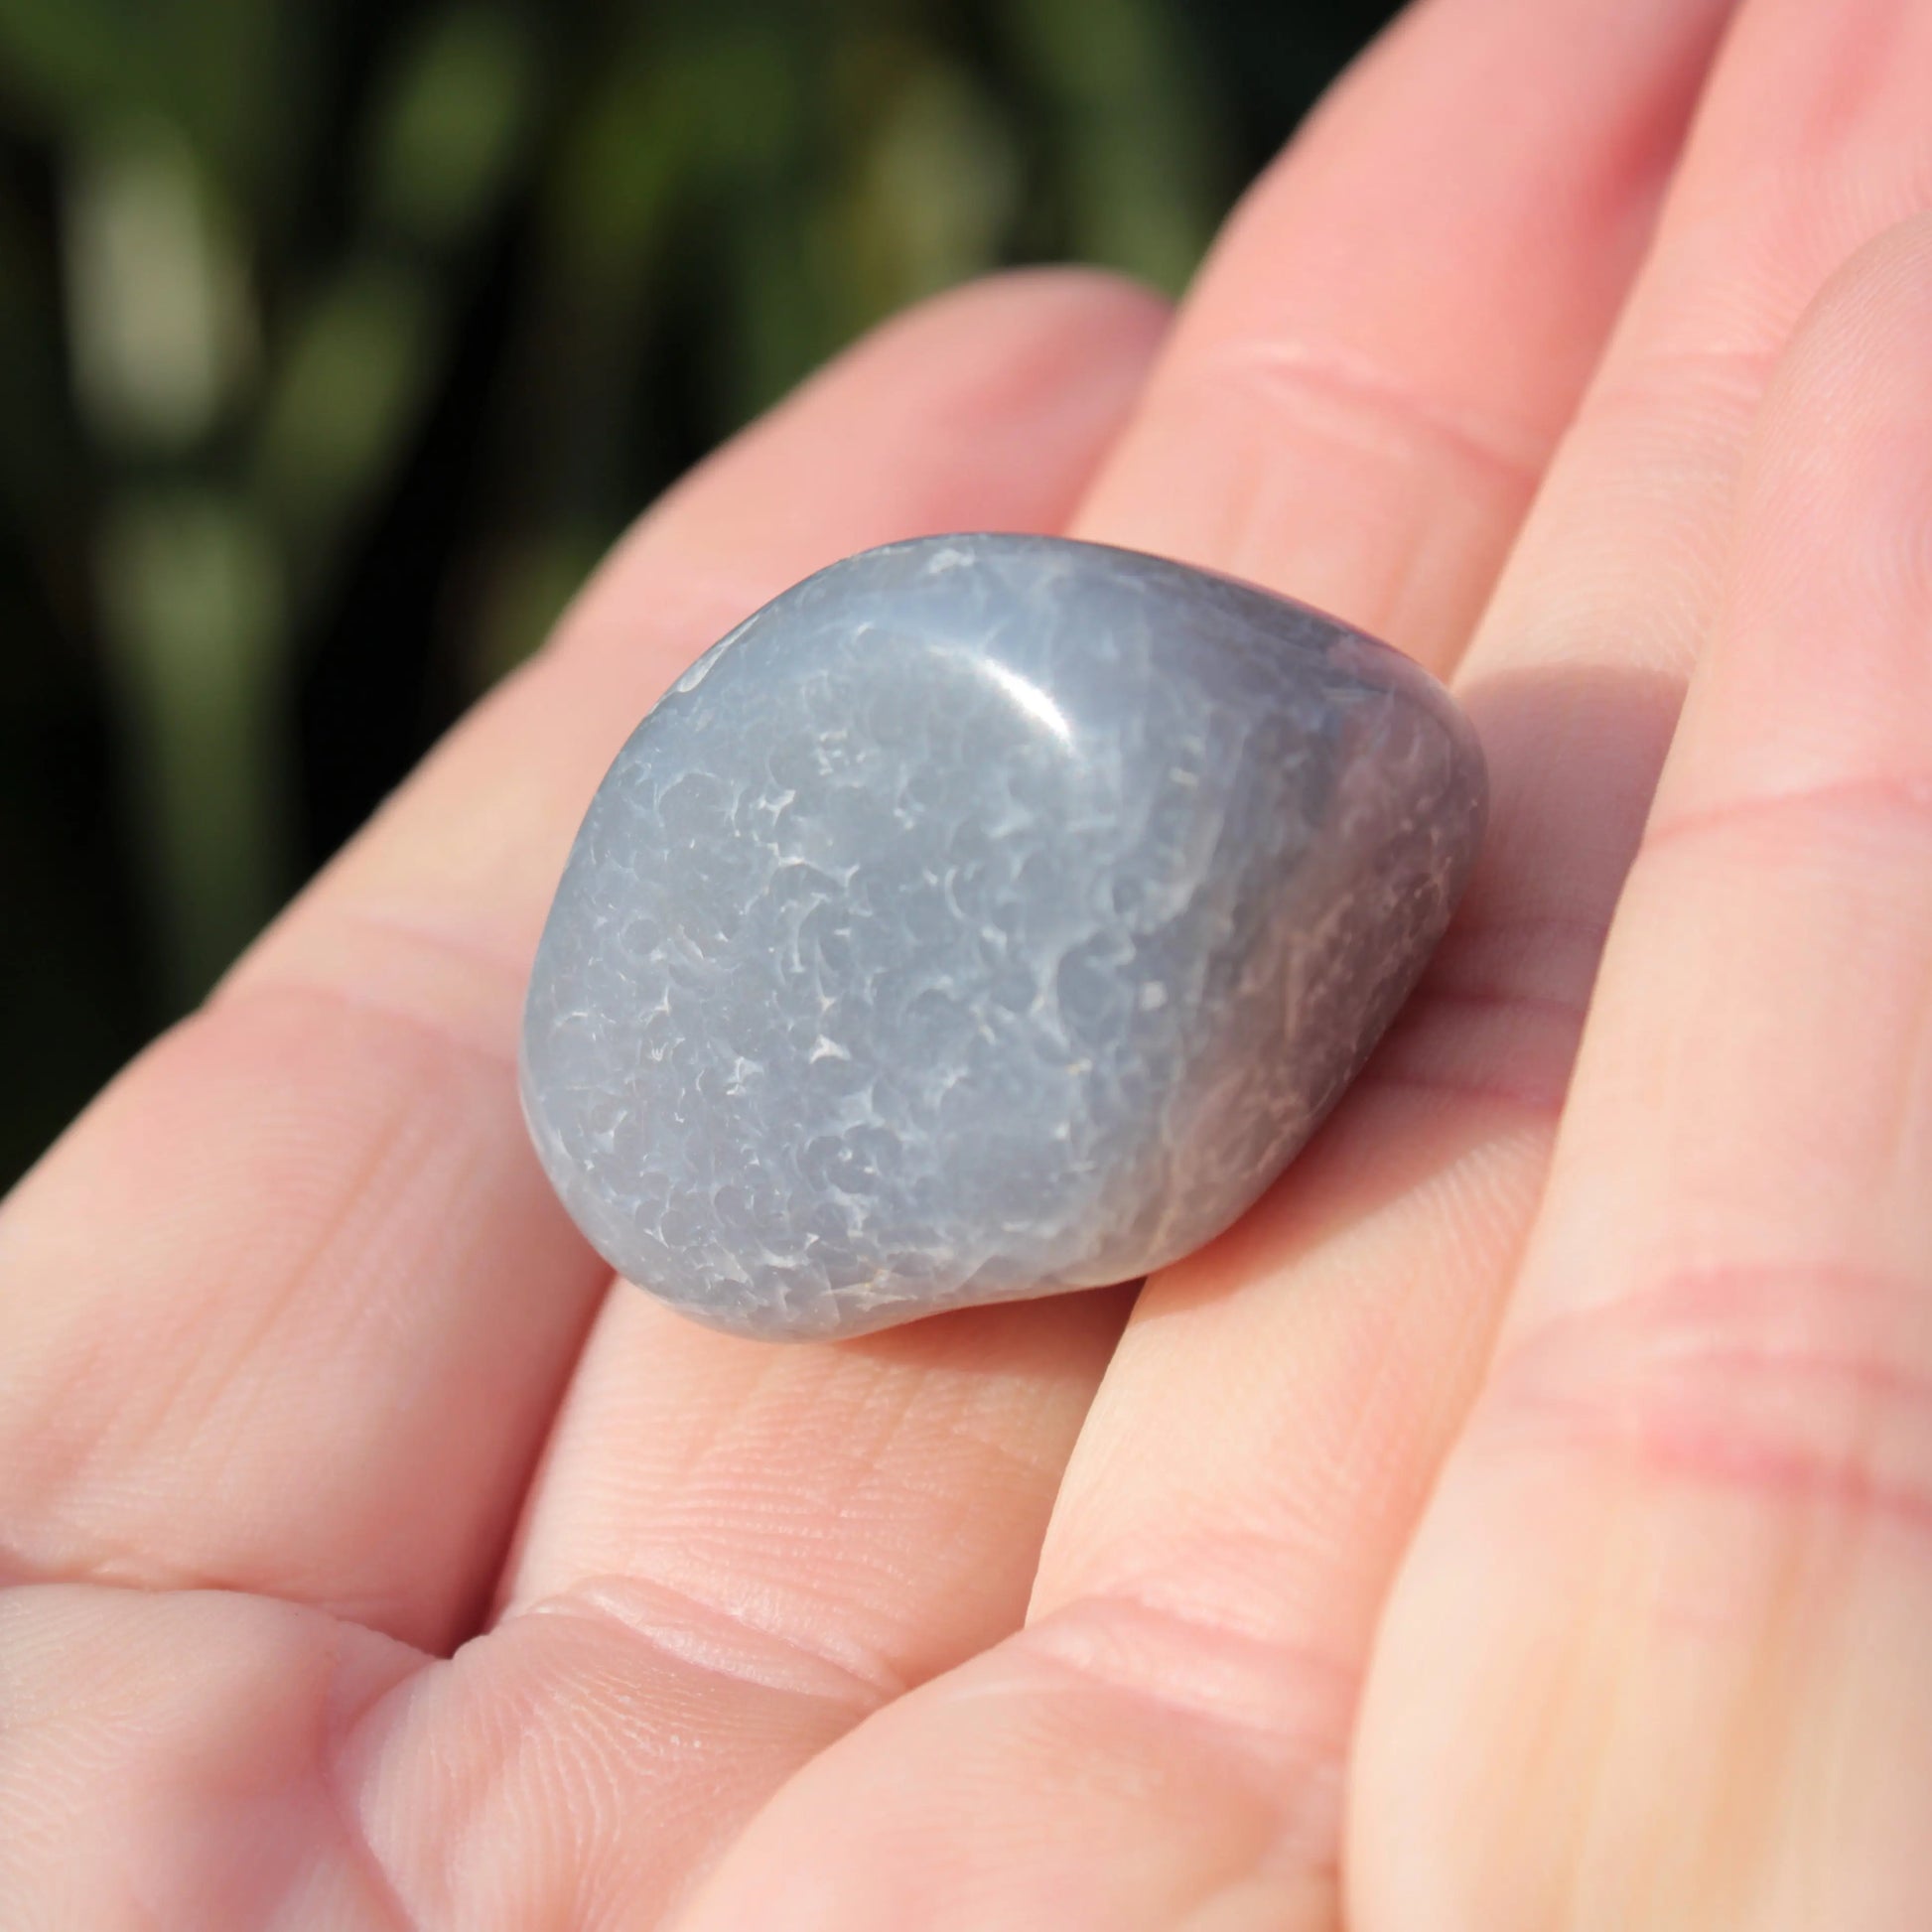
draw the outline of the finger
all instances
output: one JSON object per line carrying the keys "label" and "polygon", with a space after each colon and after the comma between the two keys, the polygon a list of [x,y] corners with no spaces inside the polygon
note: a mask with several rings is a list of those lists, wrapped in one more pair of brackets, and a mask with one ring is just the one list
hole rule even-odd
{"label": "finger", "polygon": [[1422,1927],[1888,1928],[1932,1918],[1932,1874],[1919,1802],[1932,1777],[1932,220],[1920,219],[1868,250],[1823,300],[1786,361],[1756,446],[1735,574],[1617,920],[1557,1159],[1494,1376],[1449,1466],[1390,1613],[1367,1705],[1352,1863],[1362,1932]]}
{"label": "finger", "polygon": [[[1092,1572],[1078,1575],[1066,1497],[1037,1604],[1048,1610],[1026,1635],[880,1714],[797,1778],[736,1848],[691,1916],[691,1929],[756,1924],[1168,1924],[1226,1873],[1245,1873],[1299,1805],[1304,1832],[1228,1910],[1272,1926],[1303,1925],[1331,1902],[1323,1873],[1335,1841],[1333,1741],[1349,1721],[1351,1673],[1273,1635],[1266,1617],[1221,1629],[1186,1590],[1214,1574],[1188,1545],[1189,1525],[1218,1542],[1224,1571],[1235,1539],[1209,1473],[1226,1417],[1266,1401],[1279,1433],[1300,1395],[1326,1396],[1280,1347],[1229,1349],[1190,1365],[1178,1323],[1134,1321],[1134,1360],[1115,1360],[1143,1399],[1076,1455],[1068,1483],[1089,1504],[1117,1484],[1142,1502],[1157,1493],[1172,1520],[1138,1558],[1096,1529]],[[1131,536],[1226,565],[1216,532],[1189,524],[1197,468],[1209,494],[1256,460],[1252,434],[1223,447],[1211,415],[1186,465],[1167,441],[1186,422],[1180,401],[1269,326],[1265,292],[1294,285],[1300,234],[1323,232],[1322,208],[1296,170],[1312,165],[1337,229],[1364,216],[1386,134],[1403,181],[1417,151],[1454,152],[1470,205],[1432,180],[1415,238],[1426,253],[1449,216],[1480,265],[1467,286],[1446,279],[1437,313],[1466,351],[1453,403],[1514,392],[1525,423],[1552,440],[1575,391],[1552,372],[1559,360],[1578,372],[1600,338],[1610,297],[1571,287],[1540,300],[1523,346],[1478,327],[1506,310],[1493,263],[1520,264],[1538,236],[1553,280],[1607,280],[1597,251],[1626,264],[1724,10],[1654,9],[1633,35],[1629,8],[1472,6],[1425,11],[1269,185],[1191,302],[1136,427],[1117,449],[1078,526],[1094,536]],[[1361,564],[1361,578],[1334,577],[1326,599],[1353,616],[1373,609],[1402,545],[1357,544],[1366,502],[1320,488],[1334,448],[1326,436],[1288,434],[1266,456],[1302,507],[1269,529],[1275,563],[1251,550],[1239,561],[1295,589],[1296,544]],[[1532,99],[1567,131],[1526,183],[1520,128],[1480,114],[1475,95],[1510,61]],[[1363,258],[1359,318],[1333,312],[1321,325],[1335,340],[1392,343],[1416,298],[1397,275],[1378,281]],[[1387,454],[1386,488],[1400,520],[1412,517],[1443,446],[1363,439],[1350,458]],[[1316,1477],[1250,1438],[1244,1486],[1266,1479],[1277,1502]],[[1110,518],[1162,498],[1175,506],[1177,541]],[[1354,1474],[1357,1499],[1379,1508],[1371,1443],[1350,1468],[1331,1458],[1322,1474]],[[1160,1407],[1177,1343],[1190,1399],[1174,1429]],[[1382,220],[1379,246],[1400,263],[1411,236]],[[1138,1588],[1137,1560],[1172,1588]],[[1405,381],[1448,379],[1411,362]],[[1587,344],[1562,339],[1564,314]],[[1192,354],[1206,375],[1174,372]],[[1512,509],[1488,497],[1506,532]]]}
{"label": "finger", "polygon": [[1420,7],[1339,86],[1228,226],[1125,436],[1081,508],[1081,531],[1246,576],[1333,612],[1444,671],[1461,650],[1636,266],[1725,7],[1700,0],[1645,0],[1616,9],[1591,0],[1442,0]]}
{"label": "finger", "polygon": [[[1570,403],[1636,252],[1721,9],[1653,4],[1647,32],[1631,35],[1629,8],[1467,0],[1427,13],[1358,78],[1257,192],[1187,304],[1173,349],[1076,519],[1084,534],[1189,554],[1311,594],[1296,568],[1326,558],[1319,587],[1350,614],[1395,610],[1417,529],[1441,522],[1424,578],[1478,595]],[[817,1644],[863,1644],[881,1681],[914,1683],[962,1655],[960,1612],[987,1599],[955,1587],[962,1574],[998,1580],[1017,1621],[1040,1533],[1037,1517],[971,1503],[988,1479],[984,1454],[924,1455],[920,1424],[897,1425],[896,1478],[867,1447],[889,1416],[944,1414],[943,1397],[921,1385],[925,1339],[884,1337],[866,1359],[893,1367],[860,1383],[872,1425],[842,1422],[853,1383],[846,1358],[797,1354],[757,1372],[756,1412],[743,1392],[761,1354],[684,1332],[673,1318],[621,1296],[602,1320],[535,1496],[528,1535],[506,1589],[511,1608],[566,1592],[588,1577],[640,1576],[716,1601],[758,1600],[773,1623]],[[1004,1388],[1008,1348],[1072,1318],[1057,1311],[948,1328],[947,1374],[975,1367]],[[1038,1423],[1013,1445],[1030,1466],[1067,1436],[1092,1379],[1029,1398]],[[1468,132],[1507,59],[1532,109]],[[1082,1327],[1078,1355],[1035,1355],[1035,1389],[1049,1362],[1097,1375],[1096,1331]],[[1415,326],[1417,274],[1434,290],[1431,327]],[[1454,145],[1456,167],[1422,171],[1419,157]],[[1506,349],[1493,328],[1499,310],[1521,322]],[[1159,506],[1186,505],[1177,523],[1145,520]],[[709,1445],[706,1471],[695,1474],[693,1442]],[[780,1472],[795,1509],[774,1510]],[[706,1530],[694,1534],[692,1495],[701,1495]],[[659,1383],[667,1350],[680,1373]]]}
{"label": "finger", "polygon": [[[1228,1655],[1274,1657],[1277,1704],[1229,1696],[1236,1714],[1264,1708],[1274,1764],[1231,1745],[1219,1780],[1193,1782],[1187,1834],[1157,1826],[1155,1804],[1121,1806],[1115,1835],[1160,1843],[1185,1884],[1243,1890],[1333,1885],[1336,1793],[1354,1725],[1354,1694],[1389,1583],[1481,1368],[1535,1201],[1598,951],[1715,592],[1733,507],[1733,479],[1768,351],[1836,261],[1922,194],[1932,163],[1922,86],[1932,67],[1932,14],[1887,0],[1829,10],[1757,0],[1731,30],[1631,308],[1563,446],[1459,674],[1491,760],[1493,803],[1488,846],[1458,927],[1364,1080],[1263,1209],[1215,1249],[1147,1288],[1100,1392],[1055,1508],[1032,1613],[1043,1629],[1109,1614],[1149,1615],[1161,1633],[1131,1676],[1148,1716],[1143,1753],[1163,1748],[1162,1687]],[[1242,1805],[1253,1824],[1242,1854],[1221,1836]],[[1077,1762],[1081,1732],[1068,1723],[1059,1754]],[[1088,1842],[1066,1857],[1105,1863],[1109,1850]]]}
{"label": "finger", "polygon": [[365,1928],[398,1926],[395,1904],[345,1797],[344,1739],[422,1661],[406,1646],[304,1607],[219,1590],[173,1595],[60,1584],[0,1590],[0,1896],[10,1932],[69,1932],[69,1928],[193,1927],[202,1932],[270,1926]]}
{"label": "finger", "polygon": [[537,664],[483,706],[238,969],[210,1007],[138,1060],[20,1188],[0,1224],[0,1511],[14,1575],[247,1587],[327,1605],[433,1648],[455,1637],[487,1595],[530,1465],[608,1275],[565,1223],[525,1144],[510,1068],[522,981],[549,890],[589,792],[626,730],[665,682],[733,620],[805,570],[871,541],[963,524],[1054,525],[1125,408],[1163,320],[1152,299],[1097,276],[1012,278],[930,305],[854,352],[680,487],[620,550]]}
{"label": "finger", "polygon": [[1013,1627],[1023,1615],[1054,1487],[1126,1311],[1121,1295],[1087,1296],[942,1317],[846,1347],[780,1348],[711,1332],[619,1283],[603,1309],[550,1442],[502,1591],[503,1615],[586,1593],[609,1605],[670,1590],[838,1663],[885,1698],[949,1666]]}

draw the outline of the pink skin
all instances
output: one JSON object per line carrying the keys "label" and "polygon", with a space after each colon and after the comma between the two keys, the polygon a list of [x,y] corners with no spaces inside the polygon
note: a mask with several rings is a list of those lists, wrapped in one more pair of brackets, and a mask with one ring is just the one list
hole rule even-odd
{"label": "pink skin", "polygon": [[[1241,209],[1171,334],[1149,298],[1093,275],[1020,276],[944,299],[882,332],[691,478],[619,549],[538,664],[482,707],[193,1021],[136,1063],[20,1188],[0,1234],[0,1920],[32,1926],[642,1927],[694,1932],[1905,1932],[1932,1921],[1932,222],[1902,226],[1932,183],[1932,9],[1915,0],[1430,0],[1363,64]],[[626,725],[710,635],[812,564],[888,536],[970,524],[1074,529],[1239,571],[1327,604],[1456,676],[1496,769],[1496,824],[1467,912],[1398,1034],[1315,1148],[1240,1229],[1144,1290],[968,1314],[838,1347],[776,1350],[704,1333],[607,1282],[548,1201],[522,1144],[506,1062],[521,972],[576,813]]]}

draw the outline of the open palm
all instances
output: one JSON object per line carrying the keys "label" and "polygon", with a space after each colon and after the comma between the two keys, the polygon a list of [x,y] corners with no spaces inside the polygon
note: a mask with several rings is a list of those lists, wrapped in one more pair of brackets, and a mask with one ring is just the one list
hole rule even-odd
{"label": "open palm", "polygon": [[[16,1192],[0,1224],[0,1924],[14,1928],[636,1928],[705,1932],[1912,1932],[1932,1908],[1932,222],[1893,227],[1932,196],[1932,4],[1888,0],[1431,0],[1371,55],[1243,207],[1173,328],[1150,297],[1085,273],[1018,275],[932,303],[860,346],[675,490],[600,573],[547,652],[477,712],[192,1020],[138,1060]],[[1258,1211],[1206,1252],[1145,1287],[952,1315],[844,1345],[774,1348],[700,1331],[608,1276],[549,1199],[519,1126],[511,1061],[522,978],[571,831],[630,723],[702,646],[807,569],[872,542],[962,526],[1065,530],[1217,566],[1328,608],[1452,676],[1487,745],[1496,804],[1478,882],[1425,985],[1343,1108]]]}

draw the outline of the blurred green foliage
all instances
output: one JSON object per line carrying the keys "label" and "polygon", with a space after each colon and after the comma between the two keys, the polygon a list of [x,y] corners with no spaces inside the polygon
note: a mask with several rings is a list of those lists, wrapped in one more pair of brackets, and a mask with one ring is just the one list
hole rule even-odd
{"label": "blurred green foliage", "polygon": [[117,1061],[191,1002],[473,694],[531,648],[602,548],[668,478],[860,330],[908,300],[1007,261],[1085,258],[1178,289],[1236,190],[1389,8],[1372,0],[0,0],[0,1185],[17,1173]]}

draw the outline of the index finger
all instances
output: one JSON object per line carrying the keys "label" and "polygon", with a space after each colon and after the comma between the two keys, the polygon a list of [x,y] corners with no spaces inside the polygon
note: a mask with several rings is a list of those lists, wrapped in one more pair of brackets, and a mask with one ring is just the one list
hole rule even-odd
{"label": "index finger", "polygon": [[569,1228],[527,1149],[511,1067],[525,967],[565,849],[600,773],[642,709],[713,638],[796,576],[868,543],[962,525],[1049,528],[1063,516],[1125,410],[1165,317],[1155,300],[1103,276],[1054,273],[1009,277],[940,301],[883,330],[690,479],[618,550],[541,658],[478,710],[231,976],[209,1007],[136,1061],[17,1191],[0,1218],[0,1581],[57,1578],[240,1587],[316,1602],[431,1648],[449,1643],[485,1601],[530,1466],[609,1271]]}

